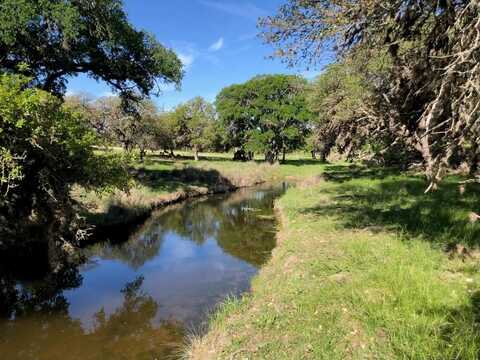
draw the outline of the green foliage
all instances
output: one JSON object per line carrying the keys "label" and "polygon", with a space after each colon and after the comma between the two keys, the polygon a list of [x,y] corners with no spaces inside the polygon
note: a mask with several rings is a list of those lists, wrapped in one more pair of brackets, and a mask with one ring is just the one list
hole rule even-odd
{"label": "green foliage", "polygon": [[[361,137],[372,137],[377,144],[383,145],[382,154],[390,153],[385,158],[401,160],[404,167],[420,163],[424,166],[426,176],[430,184],[428,190],[437,188],[447,169],[458,167],[461,162],[473,176],[478,173],[480,153],[480,132],[478,127],[480,94],[478,87],[480,76],[477,65],[480,54],[480,3],[476,0],[444,1],[399,1],[363,0],[359,1],[341,0],[332,1],[290,0],[281,7],[276,15],[262,20],[265,40],[279,47],[277,53],[291,64],[301,62],[316,63],[327,49],[336,48],[341,62],[346,58],[356,59],[365,56],[373,66],[365,72],[377,72],[378,76],[367,79],[372,88],[372,97],[363,109]],[[385,72],[374,68],[387,50],[390,63]],[[346,110],[347,114],[339,114],[348,117],[348,112],[355,111],[355,103],[347,104],[339,110]],[[348,131],[352,137],[358,135],[358,126]],[[361,74],[366,71],[357,67],[356,72]]]}
{"label": "green foliage", "polygon": [[0,189],[3,196],[7,196],[10,190],[16,187],[17,182],[21,180],[23,177],[21,166],[18,163],[18,159],[12,155],[9,149],[2,148],[0,150]]}
{"label": "green foliage", "polygon": [[266,75],[256,77],[241,85],[236,85],[223,89],[217,98],[216,103],[218,113],[225,132],[226,139],[232,147],[238,147],[253,152],[263,152],[270,163],[278,160],[280,153],[296,149],[302,146],[307,130],[307,123],[311,116],[306,105],[305,93],[306,81],[296,76],[282,75]]}
{"label": "green foliage", "polygon": [[[336,63],[330,65],[313,81],[308,90],[308,103],[311,110],[315,115],[312,122],[313,135],[309,140],[309,149],[320,155],[324,161],[334,147],[348,158],[363,156],[374,156],[384,149],[384,145],[374,152],[372,145],[387,142],[391,139],[381,139],[375,134],[368,134],[369,126],[368,118],[369,107],[372,103],[375,91],[386,79],[386,72],[391,67],[389,55],[378,51],[375,59],[365,51],[360,50]],[[366,147],[370,151],[365,151]]]}
{"label": "green foliage", "polygon": [[221,90],[221,91],[217,96],[215,104],[216,108],[222,128],[222,135],[226,144],[230,147],[235,147],[239,148],[243,147],[247,140],[247,132],[256,126],[249,112],[249,102],[251,95],[247,86],[243,85],[232,85]]}
{"label": "green foliage", "polygon": [[0,180],[1,190],[0,207],[2,215],[0,219],[0,233],[16,234],[21,232],[30,225],[50,224],[56,220],[60,232],[68,233],[68,229],[72,226],[71,219],[71,204],[69,192],[72,185],[77,184],[90,189],[113,187],[127,188],[128,177],[124,166],[118,157],[111,155],[98,156],[94,154],[93,146],[97,141],[96,135],[91,129],[82,112],[64,108],[60,100],[45,91],[24,87],[31,80],[22,76],[2,74],[0,78],[0,142],[2,171]]}
{"label": "green foliage", "polygon": [[154,143],[154,149],[160,149],[173,155],[173,150],[177,147],[176,130],[176,121],[175,116],[169,112],[165,112],[158,115],[155,128]]}
{"label": "green foliage", "polygon": [[179,106],[174,110],[172,115],[176,123],[176,136],[178,145],[191,148],[194,152],[195,158],[198,159],[198,152],[210,148],[215,141],[216,133],[216,115],[214,106],[201,97],[197,97]]}
{"label": "green foliage", "polygon": [[183,75],[181,62],[173,51],[165,48],[146,32],[135,30],[128,21],[120,0],[83,1],[67,0],[0,0],[0,72],[17,72],[19,65],[25,64],[29,67],[23,69],[22,73],[31,77],[32,84],[45,90],[59,94],[64,92],[67,77],[83,72],[94,79],[106,81],[115,91],[120,92],[124,99],[132,99],[149,94],[153,89],[160,90],[159,83],[174,83],[178,85]]}

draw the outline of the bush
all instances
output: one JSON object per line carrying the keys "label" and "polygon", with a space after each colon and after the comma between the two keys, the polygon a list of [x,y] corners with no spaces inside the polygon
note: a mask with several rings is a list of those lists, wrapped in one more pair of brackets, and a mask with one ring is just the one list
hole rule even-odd
{"label": "bush", "polygon": [[1,74],[0,79],[0,233],[0,238],[11,240],[2,245],[8,245],[18,239],[25,239],[32,226],[42,226],[42,233],[37,235],[73,240],[78,227],[72,201],[69,194],[72,186],[76,184],[92,189],[117,188],[127,188],[128,180],[125,162],[116,155],[96,155],[92,147],[97,141],[96,136],[82,112],[65,108],[62,104],[62,100],[44,91],[27,87],[31,79],[17,75]]}

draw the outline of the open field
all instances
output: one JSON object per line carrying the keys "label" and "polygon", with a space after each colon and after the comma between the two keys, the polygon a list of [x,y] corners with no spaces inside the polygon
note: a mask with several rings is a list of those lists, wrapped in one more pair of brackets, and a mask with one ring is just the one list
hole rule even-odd
{"label": "open field", "polygon": [[[437,193],[424,195],[425,184],[422,178],[398,174],[392,171],[330,165],[325,167],[324,180],[289,189],[276,205],[284,223],[278,235],[278,244],[271,259],[253,282],[251,294],[227,302],[214,314],[207,336],[193,339],[186,356],[193,359],[477,359],[480,353],[480,337],[478,331],[480,312],[479,270],[477,249],[480,241],[480,225],[469,223],[468,212],[477,210],[480,194],[474,185],[460,195],[456,179],[449,178]],[[454,247],[458,243],[468,245],[469,251]]]}

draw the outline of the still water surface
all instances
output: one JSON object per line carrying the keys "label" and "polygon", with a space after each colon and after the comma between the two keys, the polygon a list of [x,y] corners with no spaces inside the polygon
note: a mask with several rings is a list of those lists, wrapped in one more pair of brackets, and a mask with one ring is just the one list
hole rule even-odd
{"label": "still water surface", "polygon": [[273,202],[283,189],[270,189],[243,190],[229,195],[214,196],[163,209],[154,215],[123,244],[102,243],[85,249],[86,262],[78,267],[67,267],[58,273],[45,275],[35,281],[15,278],[12,274],[0,270],[0,359],[66,359],[164,359],[176,354],[188,331],[197,330],[205,323],[207,313],[229,295],[238,295],[249,289],[251,279],[269,256],[275,244],[275,220],[273,212]]}

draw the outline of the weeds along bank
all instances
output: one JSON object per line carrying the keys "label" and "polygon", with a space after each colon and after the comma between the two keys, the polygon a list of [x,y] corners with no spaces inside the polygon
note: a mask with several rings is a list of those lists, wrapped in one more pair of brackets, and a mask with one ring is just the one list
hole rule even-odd
{"label": "weeds along bank", "polygon": [[456,242],[475,247],[480,238],[480,227],[467,221],[469,212],[478,204],[479,192],[469,187],[462,196],[455,181],[447,181],[438,193],[424,195],[425,183],[421,178],[393,175],[387,171],[378,172],[327,165],[325,172],[326,181],[312,182],[290,189],[277,205],[284,220],[272,258],[253,281],[252,293],[239,300],[227,301],[214,316],[209,331],[203,338],[194,338],[185,356],[191,359],[360,359],[367,358],[390,359],[400,358],[419,359],[478,359],[480,347],[478,327],[480,294],[477,255],[473,251],[460,257],[444,252]]}

